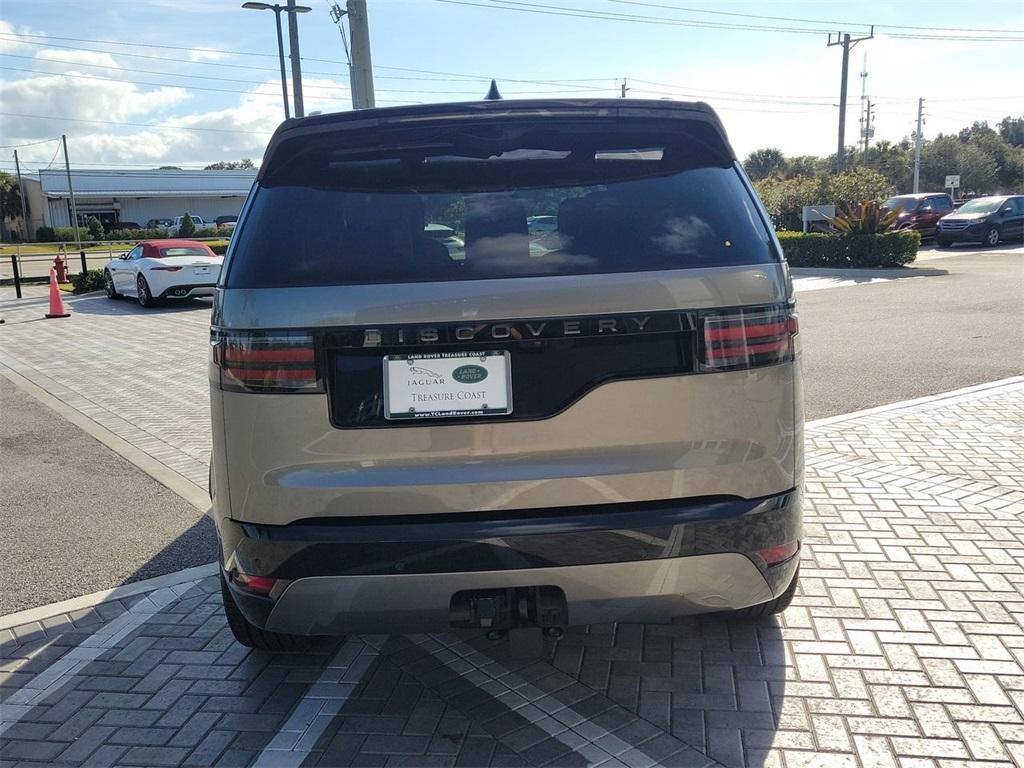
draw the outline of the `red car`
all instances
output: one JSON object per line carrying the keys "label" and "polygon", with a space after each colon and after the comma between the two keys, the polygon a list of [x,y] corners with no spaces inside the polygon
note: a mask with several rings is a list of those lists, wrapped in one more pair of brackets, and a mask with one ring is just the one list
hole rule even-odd
{"label": "red car", "polygon": [[946,193],[921,193],[891,197],[882,204],[882,209],[899,211],[899,215],[893,229],[912,229],[920,232],[922,238],[936,236],[938,219],[954,211],[953,199]]}

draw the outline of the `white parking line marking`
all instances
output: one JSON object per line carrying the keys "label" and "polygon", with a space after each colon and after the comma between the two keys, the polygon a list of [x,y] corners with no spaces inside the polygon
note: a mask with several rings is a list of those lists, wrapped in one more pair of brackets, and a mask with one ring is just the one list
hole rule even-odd
{"label": "white parking line marking", "polygon": [[576,712],[553,697],[504,668],[495,660],[454,636],[445,634],[413,635],[408,638],[459,674],[522,716],[525,721],[543,730],[586,760],[588,766],[600,766],[604,768],[626,768],[627,764],[617,758],[635,748]]}
{"label": "white parking line marking", "polygon": [[379,653],[372,641],[373,637],[353,637],[346,641],[327,665],[315,683],[311,684],[286,721],[256,759],[253,768],[298,768],[310,753],[318,740],[349,698]]}
{"label": "white parking line marking", "polygon": [[61,688],[80,670],[103,653],[112,648],[127,635],[143,624],[155,614],[180,597],[183,585],[155,590],[138,601],[124,613],[105,624],[58,660],[41,671],[10,696],[0,707],[0,736],[35,707]]}

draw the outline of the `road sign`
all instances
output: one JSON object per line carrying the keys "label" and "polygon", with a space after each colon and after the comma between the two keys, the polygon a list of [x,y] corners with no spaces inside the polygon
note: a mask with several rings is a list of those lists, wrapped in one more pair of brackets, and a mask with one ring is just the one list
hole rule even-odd
{"label": "road sign", "polygon": [[947,175],[945,178],[944,188],[960,188],[960,175]]}

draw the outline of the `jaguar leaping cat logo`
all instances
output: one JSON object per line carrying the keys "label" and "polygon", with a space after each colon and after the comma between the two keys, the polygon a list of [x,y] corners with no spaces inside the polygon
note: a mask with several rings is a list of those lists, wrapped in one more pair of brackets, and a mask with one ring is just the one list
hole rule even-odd
{"label": "jaguar leaping cat logo", "polygon": [[436,378],[441,378],[441,375],[431,370],[416,366],[412,366],[409,368],[409,372],[414,374],[428,376]]}

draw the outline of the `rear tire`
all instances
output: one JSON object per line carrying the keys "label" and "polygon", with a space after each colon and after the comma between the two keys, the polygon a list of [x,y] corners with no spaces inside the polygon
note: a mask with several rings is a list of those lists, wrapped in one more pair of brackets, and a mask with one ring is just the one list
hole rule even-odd
{"label": "rear tire", "polygon": [[137,297],[139,305],[144,308],[151,308],[157,304],[157,300],[152,295],[145,277],[140,274],[137,278]]}
{"label": "rear tire", "polygon": [[120,296],[117,292],[113,282],[112,276],[109,270],[104,270],[104,288],[107,298],[112,300],[120,298]]}
{"label": "rear tire", "polygon": [[265,631],[252,624],[243,616],[222,574],[220,579],[223,604],[227,622],[236,640],[243,645],[258,650],[272,652],[299,652],[307,650],[313,645],[313,639],[308,637]]}
{"label": "rear tire", "polygon": [[729,611],[724,614],[727,619],[741,621],[755,620],[784,612],[792,602],[798,586],[799,578],[799,566],[798,566],[791,583],[784,593],[770,601],[764,603],[733,611]]}

